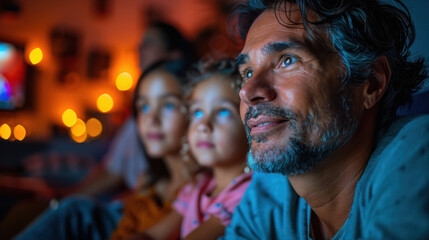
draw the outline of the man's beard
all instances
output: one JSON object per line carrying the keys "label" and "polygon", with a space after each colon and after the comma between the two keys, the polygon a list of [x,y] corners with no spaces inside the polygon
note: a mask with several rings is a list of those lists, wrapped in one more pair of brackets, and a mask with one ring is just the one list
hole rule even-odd
{"label": "man's beard", "polygon": [[[357,120],[352,117],[348,105],[346,96],[340,93],[340,98],[338,102],[339,109],[335,113],[325,114],[325,119],[321,119],[315,114],[311,114],[305,120],[299,121],[298,115],[289,109],[274,106],[269,103],[262,103],[248,108],[245,117],[245,126],[248,142],[251,147],[248,156],[249,165],[255,172],[276,173],[280,173],[286,175],[296,175],[305,173],[311,170],[329,156],[336,150],[348,142],[354,134],[357,127]],[[247,121],[251,118],[255,118],[259,115],[263,115],[277,117],[284,119],[288,119],[288,127],[291,133],[289,138],[284,139],[284,143],[277,145],[273,145],[270,149],[264,150],[252,149],[252,141],[262,144],[274,133],[259,134],[252,137],[250,134],[251,129],[247,125]],[[319,143],[312,143],[309,139],[312,129],[316,129],[317,134],[319,139]]]}

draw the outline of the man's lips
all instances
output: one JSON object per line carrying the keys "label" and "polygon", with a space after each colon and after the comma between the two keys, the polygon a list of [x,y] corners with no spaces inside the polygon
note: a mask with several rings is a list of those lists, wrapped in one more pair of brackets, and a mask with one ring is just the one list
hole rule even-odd
{"label": "man's lips", "polygon": [[206,141],[201,141],[197,142],[197,147],[199,148],[203,148],[207,149],[214,148],[214,144],[210,142]]}
{"label": "man's lips", "polygon": [[288,122],[288,119],[275,117],[265,116],[261,115],[256,118],[252,118],[247,121],[247,125],[251,130],[250,134],[251,133],[252,135],[269,131],[274,128],[280,125]]}
{"label": "man's lips", "polygon": [[148,139],[153,140],[162,140],[164,137],[164,135],[160,133],[148,133],[147,135]]}

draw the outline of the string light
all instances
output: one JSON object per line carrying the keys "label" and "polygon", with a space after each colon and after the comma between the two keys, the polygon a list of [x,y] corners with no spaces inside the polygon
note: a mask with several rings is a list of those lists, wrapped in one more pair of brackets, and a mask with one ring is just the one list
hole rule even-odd
{"label": "string light", "polygon": [[0,137],[4,139],[5,140],[9,139],[9,138],[11,135],[11,129],[9,125],[5,123],[0,126]]}
{"label": "string light", "polygon": [[131,75],[127,72],[123,72],[118,75],[116,79],[116,86],[118,90],[122,91],[126,91],[130,89],[132,89],[131,88],[133,84],[133,80]]}
{"label": "string light", "polygon": [[109,94],[105,93],[101,95],[100,95],[97,100],[97,106],[98,108],[101,112],[105,113],[109,111],[113,108],[113,100],[111,96]]}
{"label": "string light", "polygon": [[34,65],[35,65],[41,62],[43,58],[43,53],[41,49],[40,48],[36,48],[32,50],[29,55],[30,62]]}
{"label": "string light", "polygon": [[21,125],[19,124],[15,126],[13,132],[15,139],[19,140],[17,141],[21,141],[25,138],[26,134],[26,129]]}
{"label": "string light", "polygon": [[75,124],[77,120],[77,116],[75,112],[71,109],[68,109],[64,111],[62,115],[62,120],[64,124],[68,127],[73,127],[71,126],[75,125]]}
{"label": "string light", "polygon": [[76,123],[72,126],[70,130],[73,135],[77,137],[80,137],[86,133],[86,126],[82,119],[77,118]]}
{"label": "string light", "polygon": [[86,123],[86,127],[87,129],[88,135],[92,137],[95,137],[101,134],[102,130],[102,125],[100,121],[98,119],[94,118],[90,118]]}

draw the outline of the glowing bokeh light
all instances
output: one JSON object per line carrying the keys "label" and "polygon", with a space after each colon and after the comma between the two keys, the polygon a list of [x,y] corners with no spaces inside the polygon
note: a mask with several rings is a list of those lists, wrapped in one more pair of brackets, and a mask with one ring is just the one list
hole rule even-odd
{"label": "glowing bokeh light", "polygon": [[13,132],[15,139],[19,140],[17,141],[21,141],[25,138],[26,134],[26,129],[21,125],[19,124],[15,126]]}
{"label": "glowing bokeh light", "polygon": [[78,143],[82,143],[86,141],[87,137],[87,132],[84,132],[84,134],[80,136],[75,136],[74,134],[70,134],[71,137],[73,141],[77,142]]}
{"label": "glowing bokeh light", "polygon": [[117,89],[121,91],[125,91],[129,90],[132,86],[133,84],[133,80],[131,75],[127,72],[123,72],[118,75],[116,79],[116,85]]}
{"label": "glowing bokeh light", "polygon": [[86,126],[82,119],[77,118],[76,123],[72,126],[70,130],[73,136],[80,137],[86,133]]}
{"label": "glowing bokeh light", "polygon": [[0,127],[0,137],[6,140],[11,136],[11,129],[9,125],[7,124],[2,124]]}
{"label": "glowing bokeh light", "polygon": [[10,57],[12,53],[13,49],[13,48],[14,47],[9,44],[1,43],[0,41],[0,61],[4,59],[6,59]]}
{"label": "glowing bokeh light", "polygon": [[64,111],[62,115],[62,120],[64,124],[68,127],[73,127],[71,126],[75,125],[75,124],[77,120],[77,116],[75,112],[71,109],[68,109]]}
{"label": "glowing bokeh light", "polygon": [[97,106],[100,111],[104,113],[108,112],[109,111],[113,108],[113,100],[111,96],[109,94],[105,93],[105,94],[100,95],[97,100]]}
{"label": "glowing bokeh light", "polygon": [[41,49],[40,48],[36,48],[32,50],[29,55],[30,62],[34,65],[35,65],[41,62],[43,58],[43,54]]}
{"label": "glowing bokeh light", "polygon": [[100,121],[98,119],[94,118],[90,118],[86,123],[86,127],[87,129],[88,135],[92,137],[95,137],[101,134],[102,130],[102,125]]}

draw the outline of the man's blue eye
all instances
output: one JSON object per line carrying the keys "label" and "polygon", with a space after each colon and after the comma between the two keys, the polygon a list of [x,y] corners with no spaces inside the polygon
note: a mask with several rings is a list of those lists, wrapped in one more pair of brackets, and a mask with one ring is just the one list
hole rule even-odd
{"label": "man's blue eye", "polygon": [[174,110],[175,109],[175,105],[172,103],[166,103],[164,106],[165,109],[168,110]]}
{"label": "man's blue eye", "polygon": [[227,109],[223,109],[219,111],[218,114],[220,117],[227,117],[231,116],[231,111]]}
{"label": "man's blue eye", "polygon": [[144,104],[141,108],[142,113],[148,113],[150,110],[150,106],[148,104]]}
{"label": "man's blue eye", "polygon": [[193,115],[194,118],[202,118],[204,114],[201,110],[198,110],[194,112]]}
{"label": "man's blue eye", "polygon": [[286,67],[296,62],[297,60],[298,59],[292,56],[284,56],[282,60],[281,67]]}
{"label": "man's blue eye", "polygon": [[253,75],[253,71],[246,71],[245,76],[246,79],[248,79]]}

